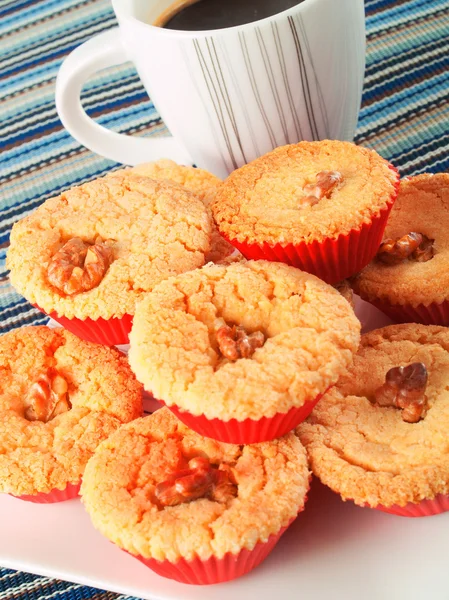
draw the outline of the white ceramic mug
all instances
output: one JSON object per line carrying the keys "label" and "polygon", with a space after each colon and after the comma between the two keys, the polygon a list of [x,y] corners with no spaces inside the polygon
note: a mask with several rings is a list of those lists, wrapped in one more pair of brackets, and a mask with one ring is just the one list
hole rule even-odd
{"label": "white ceramic mug", "polygon": [[[169,6],[173,0],[111,0],[119,26],[96,36],[73,51],[62,64],[57,78],[56,105],[62,123],[77,140],[90,149],[112,160],[133,165],[167,156],[180,163],[193,163],[223,177],[233,170],[278,146],[303,140],[334,139],[353,140],[360,107],[365,61],[364,0],[306,0],[287,10],[265,19],[235,27],[209,31],[182,31],[159,28],[149,24]],[[146,89],[173,137],[155,138],[132,137],[110,131],[96,123],[85,114],[80,101],[80,92],[88,77],[99,70],[129,60],[133,62]]]}

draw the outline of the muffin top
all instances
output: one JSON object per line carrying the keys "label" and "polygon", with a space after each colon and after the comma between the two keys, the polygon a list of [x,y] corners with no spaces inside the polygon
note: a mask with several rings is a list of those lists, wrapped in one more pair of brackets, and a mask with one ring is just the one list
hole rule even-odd
{"label": "muffin top", "polygon": [[63,328],[29,327],[15,330],[0,337],[0,491],[17,495],[31,495],[40,492],[48,493],[53,489],[64,489],[68,483],[78,484],[88,460],[99,443],[124,423],[142,415],[141,388],[131,371],[125,356],[114,349],[83,341]]}
{"label": "muffin top", "polygon": [[236,238],[239,242],[281,244],[320,241],[326,238],[335,238],[368,223],[392,202],[396,192],[398,176],[389,164],[374,151],[346,142],[324,140],[320,142],[306,142],[280,147],[233,172],[218,190],[211,206],[219,230],[230,239]]}
{"label": "muffin top", "polygon": [[[417,503],[423,499],[449,493],[449,437],[447,433],[449,422],[449,329],[445,327],[405,324],[385,327],[364,335],[353,365],[333,389],[326,394],[316,406],[307,421],[298,426],[297,433],[307,449],[313,472],[327,485],[346,499],[351,499],[360,505],[403,506],[409,502]],[[410,386],[411,378],[398,386],[404,400],[420,387],[421,399],[425,400],[418,422],[407,422],[406,408],[385,405],[386,374],[393,368],[422,363],[427,369],[427,385],[415,377],[415,390]]]}
{"label": "muffin top", "polygon": [[116,171],[113,175],[133,174],[151,178],[157,180],[165,179],[183,186],[193,193],[207,205],[207,206],[214,195],[217,187],[222,183],[219,178],[205,170],[189,166],[180,165],[169,159],[162,159],[157,161],[145,163],[132,167]]}
{"label": "muffin top", "polygon": [[[265,542],[291,521],[304,506],[309,485],[309,475],[305,450],[293,432],[274,441],[246,446],[221,443],[198,435],[175,418],[166,407],[151,415],[122,427],[100,446],[86,468],[81,491],[82,499],[95,527],[104,535],[122,548],[135,555],[174,562],[180,558],[205,560],[213,555],[220,559],[228,552],[236,554],[243,548],[252,550],[257,542]],[[196,483],[202,489],[196,494],[189,490],[181,499],[174,490],[169,478],[194,475],[190,470],[199,463],[207,465],[201,474],[194,468],[201,480]],[[183,486],[187,491],[189,480],[183,480]]]}
{"label": "muffin top", "polygon": [[[405,247],[397,257],[391,255],[397,253],[398,246],[389,248],[388,257],[383,250],[387,247],[383,243],[378,255],[353,281],[354,291],[369,299],[381,299],[393,304],[421,304],[440,303],[449,298],[449,173],[425,174],[401,180],[398,197],[391,211],[384,235],[384,240],[398,241],[405,236]],[[416,253],[414,249],[418,240],[408,237],[411,232],[423,237]],[[428,246],[426,253],[419,252],[424,246]]]}
{"label": "muffin top", "polygon": [[[130,363],[137,377],[154,396],[193,414],[224,420],[269,417],[303,405],[333,385],[351,361],[360,339],[360,324],[348,303],[337,291],[314,276],[284,264],[265,261],[249,261],[228,266],[210,265],[163,282],[139,304],[130,336]],[[247,353],[238,340],[246,338],[242,345],[250,347]]]}
{"label": "muffin top", "polygon": [[[216,190],[222,181],[212,174],[205,170],[189,166],[179,165],[170,159],[162,159],[158,161],[146,163],[115,172],[115,174],[131,173],[159,180],[164,179],[183,186],[200,198],[207,208],[215,195]],[[244,260],[240,252],[221,236],[214,224],[211,211],[208,210],[211,220],[211,229],[210,249],[205,256],[205,263],[212,262],[219,264],[223,261],[229,263]]]}
{"label": "muffin top", "polygon": [[27,299],[49,313],[53,311],[68,318],[92,319],[116,317],[134,313],[136,302],[162,280],[168,277],[203,265],[210,243],[210,219],[202,202],[186,189],[173,183],[152,180],[141,176],[124,173],[120,175],[111,175],[71,189],[55,198],[48,200],[31,214],[14,225],[7,262],[12,283]]}

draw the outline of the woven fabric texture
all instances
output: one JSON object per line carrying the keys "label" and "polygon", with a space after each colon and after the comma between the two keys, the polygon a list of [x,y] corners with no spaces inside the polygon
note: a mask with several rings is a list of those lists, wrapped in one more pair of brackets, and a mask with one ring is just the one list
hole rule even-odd
{"label": "woven fabric texture", "polygon": [[[62,60],[71,50],[97,33],[113,27],[116,23],[109,0],[0,0],[0,97],[2,101],[0,177],[0,334],[21,325],[45,323],[46,319],[9,286],[5,262],[10,230],[14,222],[34,209],[45,200],[76,184],[90,180],[120,166],[94,154],[78,144],[63,128],[57,116],[54,99],[55,77]],[[357,143],[373,148],[397,166],[402,176],[449,170],[449,0],[366,0],[367,32],[367,61],[363,102],[356,139]],[[100,123],[118,132],[139,135],[166,135],[167,131],[131,64],[100,72],[85,88],[82,99],[87,112]],[[66,599],[125,600],[125,596],[0,568],[0,599]]]}

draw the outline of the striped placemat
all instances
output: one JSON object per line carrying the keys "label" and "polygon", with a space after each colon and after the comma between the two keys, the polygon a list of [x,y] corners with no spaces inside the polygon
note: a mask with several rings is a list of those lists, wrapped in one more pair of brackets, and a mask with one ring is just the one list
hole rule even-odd
{"label": "striped placemat", "polygon": [[[5,258],[12,224],[48,198],[73,185],[94,179],[119,165],[95,155],[78,144],[62,127],[56,112],[54,100],[55,77],[62,59],[75,47],[95,34],[117,24],[108,0],[0,0],[0,26],[1,46],[0,97],[2,101],[0,175],[0,334],[25,324],[45,323],[45,318],[10,287],[5,268]],[[367,28],[367,64],[363,102],[356,142],[373,148],[397,166],[402,176],[428,172],[446,171],[449,164],[449,0],[366,0]],[[140,135],[163,135],[167,133],[131,64],[103,71],[89,83],[83,94],[83,103],[89,114],[99,122],[118,132]],[[0,568],[0,599],[83,599],[108,600],[129,598],[91,588]]]}

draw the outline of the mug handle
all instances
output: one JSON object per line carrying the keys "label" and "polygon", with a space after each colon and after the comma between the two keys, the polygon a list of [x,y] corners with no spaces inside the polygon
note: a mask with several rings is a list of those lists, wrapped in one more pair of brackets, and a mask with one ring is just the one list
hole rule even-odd
{"label": "mug handle", "polygon": [[56,108],[63,125],[74,138],[91,150],[111,160],[133,166],[144,162],[157,160],[163,158],[169,158],[181,164],[192,164],[192,160],[181,144],[173,137],[165,137],[154,139],[135,137],[111,131],[97,123],[87,115],[82,106],[80,96],[83,85],[89,77],[101,69],[121,64],[129,60],[121,40],[118,26],[95,36],[72,51],[64,60],[59,70],[56,81]]}

